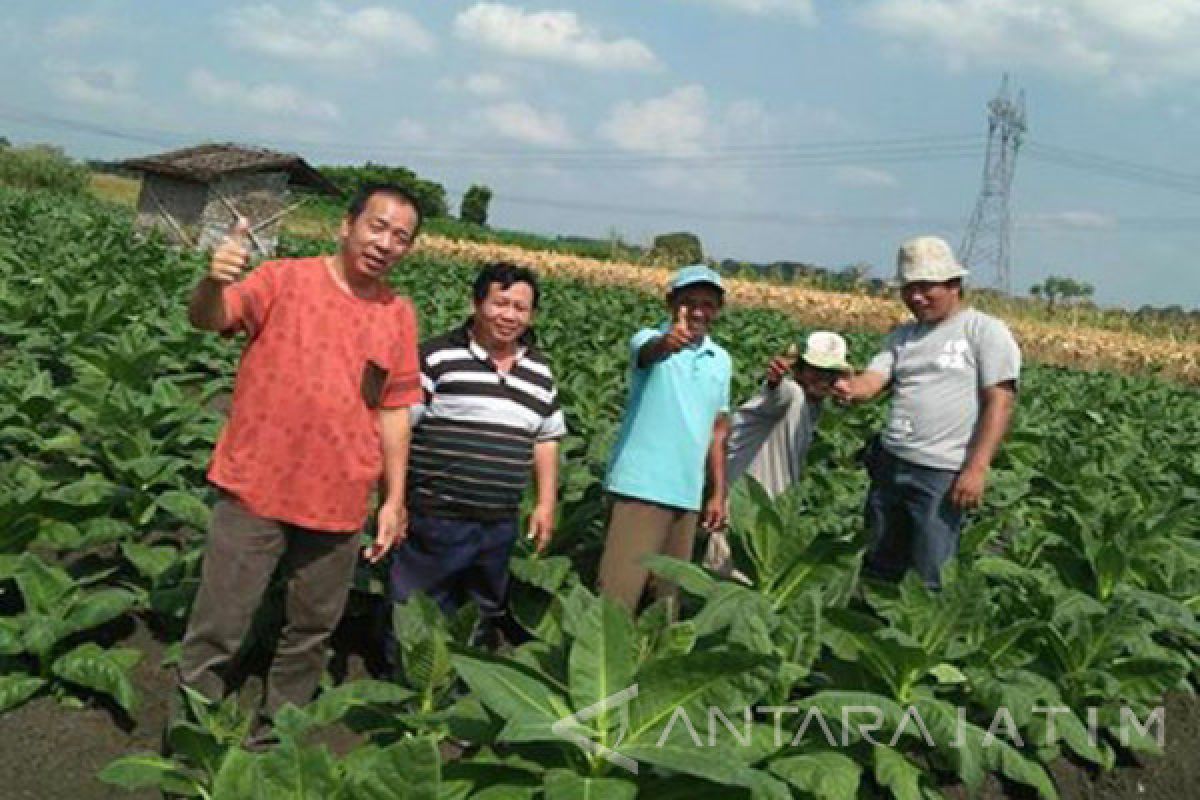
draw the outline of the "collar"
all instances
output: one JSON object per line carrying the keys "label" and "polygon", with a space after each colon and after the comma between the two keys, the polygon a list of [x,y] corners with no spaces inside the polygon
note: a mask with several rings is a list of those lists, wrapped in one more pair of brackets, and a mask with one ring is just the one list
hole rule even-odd
{"label": "collar", "polygon": [[[477,359],[486,363],[492,363],[491,355],[471,336],[474,319],[472,315],[458,328],[453,332],[452,337],[453,342],[465,348]],[[532,329],[528,329],[518,341],[515,363],[519,363],[528,355],[536,351],[533,341]]]}

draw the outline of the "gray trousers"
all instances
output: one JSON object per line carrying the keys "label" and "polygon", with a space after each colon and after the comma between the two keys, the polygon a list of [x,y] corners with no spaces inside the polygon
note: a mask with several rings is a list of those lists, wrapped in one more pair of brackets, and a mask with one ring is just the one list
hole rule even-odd
{"label": "gray trousers", "polygon": [[239,649],[277,565],[282,558],[287,582],[285,621],[269,672],[263,706],[266,714],[271,717],[286,703],[304,706],[312,699],[326,664],[326,645],[343,613],[359,549],[358,535],[315,531],[255,516],[230,496],[223,495],[214,507],[198,591],[183,642],[179,671],[180,682],[214,700],[225,696],[227,671]]}

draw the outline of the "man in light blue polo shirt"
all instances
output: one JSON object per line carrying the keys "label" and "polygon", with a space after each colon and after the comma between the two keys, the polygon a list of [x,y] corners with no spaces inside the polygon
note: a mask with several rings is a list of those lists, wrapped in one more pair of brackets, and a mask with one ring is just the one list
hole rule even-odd
{"label": "man in light blue polo shirt", "polygon": [[[649,574],[642,561],[646,556],[659,553],[690,561],[697,522],[712,532],[724,524],[726,493],[725,469],[732,359],[707,333],[723,307],[724,291],[719,274],[702,264],[679,269],[668,285],[667,303],[673,322],[638,331],[630,341],[630,392],[605,484],[614,501],[598,578],[600,592],[636,611]],[[659,584],[656,594],[677,599],[677,587]],[[710,492],[706,502],[704,496],[706,466]]]}

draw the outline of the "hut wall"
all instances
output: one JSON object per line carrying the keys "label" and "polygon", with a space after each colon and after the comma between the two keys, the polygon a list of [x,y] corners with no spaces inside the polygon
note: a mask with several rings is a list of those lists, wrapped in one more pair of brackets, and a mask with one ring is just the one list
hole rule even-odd
{"label": "hut wall", "polygon": [[143,176],[142,187],[139,196],[137,223],[139,227],[160,229],[172,243],[183,244],[174,228],[164,215],[165,210],[194,242],[208,193],[208,188],[204,184],[148,173]]}
{"label": "hut wall", "polygon": [[[200,223],[200,247],[214,246],[228,232],[233,220],[233,215],[221,197],[226,198],[253,225],[269,218],[284,208],[288,201],[288,187],[289,175],[285,172],[239,174],[222,177],[210,187]],[[255,231],[255,236],[262,244],[266,252],[254,254],[260,256],[272,256],[276,248],[282,220],[277,220],[271,224]]]}

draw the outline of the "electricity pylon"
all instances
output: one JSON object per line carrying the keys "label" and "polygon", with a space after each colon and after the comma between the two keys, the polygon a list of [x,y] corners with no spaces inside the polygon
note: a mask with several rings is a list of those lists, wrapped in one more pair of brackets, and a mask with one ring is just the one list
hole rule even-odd
{"label": "electricity pylon", "polygon": [[960,252],[961,260],[976,274],[993,274],[996,288],[1011,295],[1011,237],[1012,221],[1010,209],[1011,188],[1018,154],[1026,128],[1024,92],[1019,90],[1015,101],[1009,97],[1009,77],[1005,74],[999,92],[988,104],[988,140],[981,191],[970,220]]}

